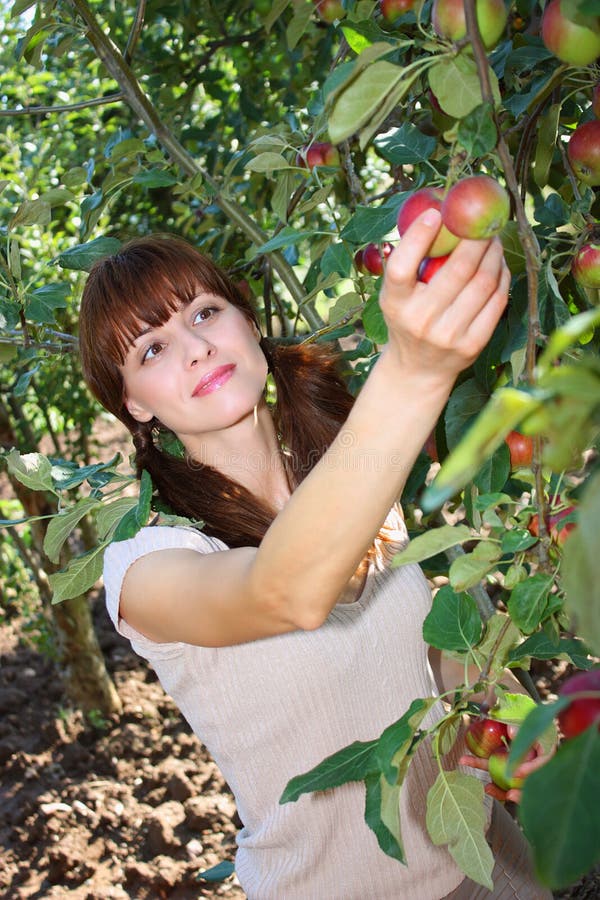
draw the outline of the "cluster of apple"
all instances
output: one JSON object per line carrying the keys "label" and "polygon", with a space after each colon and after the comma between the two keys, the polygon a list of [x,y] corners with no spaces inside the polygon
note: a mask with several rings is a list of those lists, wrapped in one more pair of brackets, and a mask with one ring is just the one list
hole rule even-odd
{"label": "cluster of apple", "polygon": [[[600,81],[593,89],[591,109],[596,118],[577,126],[571,135],[567,148],[567,155],[574,174],[582,183],[594,187],[600,185]],[[581,285],[588,288],[600,289],[600,240],[598,236],[600,229],[592,229],[590,234],[585,237],[573,259],[572,272],[574,279]]]}
{"label": "cluster of apple", "polygon": [[363,274],[371,274],[377,276],[382,275],[385,261],[392,251],[393,247],[391,243],[384,242],[380,245],[371,242],[364,248],[358,250],[355,255],[354,262],[357,270]]}
{"label": "cluster of apple", "polygon": [[[510,751],[511,737],[507,724],[499,720],[480,716],[470,722],[465,735],[465,742],[471,753],[477,757],[487,759],[490,776],[495,785],[505,791],[522,787],[523,779],[507,773],[507,764]],[[570,740],[595,725],[600,732],[600,667],[588,671],[578,672],[565,681],[559,693],[560,698],[580,695],[558,713],[558,725],[564,740]],[[520,762],[530,761],[536,757],[536,752],[531,748]]]}
{"label": "cluster of apple", "polygon": [[[507,724],[498,720],[482,717],[472,721],[467,728],[465,739],[467,746],[473,755],[488,760],[488,768],[491,779],[496,786],[505,791],[522,787],[523,779],[507,775],[507,764],[510,751],[510,738]],[[535,750],[529,750],[523,761],[528,761],[536,757]]]}
{"label": "cluster of apple", "polygon": [[494,179],[487,175],[473,175],[460,180],[453,185],[446,194],[441,187],[425,187],[414,192],[403,204],[398,214],[397,225],[401,238],[416,218],[428,208],[435,208],[441,212],[442,225],[426,259],[422,262],[419,271],[419,280],[428,282],[442,266],[461,238],[474,239],[487,239],[499,233],[505,227],[510,215],[510,199],[505,189]]}
{"label": "cluster of apple", "polygon": [[[551,541],[557,545],[562,547],[570,534],[577,527],[574,521],[563,522],[563,521],[575,511],[575,507],[571,505],[561,506],[559,502],[554,511],[551,510],[547,519],[547,529],[550,535]],[[529,522],[527,527],[529,532],[535,537],[539,537],[539,516],[536,512],[532,517]]]}

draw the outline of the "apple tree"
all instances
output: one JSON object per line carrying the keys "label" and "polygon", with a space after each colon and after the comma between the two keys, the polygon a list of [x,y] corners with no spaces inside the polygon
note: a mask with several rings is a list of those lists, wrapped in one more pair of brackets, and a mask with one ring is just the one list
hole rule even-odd
{"label": "apple tree", "polygon": [[[132,476],[115,459],[98,462],[63,444],[53,452],[24,440],[28,409],[43,423],[35,387],[75,329],[80,273],[130,235],[165,229],[183,234],[228,267],[256,298],[268,333],[286,340],[338,341],[351,389],[358,391],[388,335],[377,297],[387,257],[415,204],[439,203],[449,241],[422,263],[421,279],[435,283],[458,236],[500,235],[512,276],[510,304],[486,350],[458,380],[431,438],[415,463],[402,499],[412,540],[393,565],[419,562],[437,588],[424,629],[425,641],[464,664],[464,685],[445,699],[444,715],[432,729],[420,727],[433,698],[415,698],[403,716],[366,744],[352,744],[288,784],[282,801],[356,780],[365,782],[365,818],[384,851],[405,863],[397,801],[416,746],[427,740],[440,763],[440,774],[427,799],[430,839],[445,846],[470,878],[490,888],[493,859],[485,840],[482,783],[468,772],[445,768],[443,759],[467,727],[487,721],[510,727],[507,758],[490,766],[509,785],[514,767],[538,740],[553,756],[524,782],[517,815],[532,848],[539,881],[559,891],[589,871],[600,861],[598,686],[600,575],[595,536],[600,522],[599,418],[600,162],[600,20],[595,0],[276,0],[257,3],[104,3],[73,0],[39,3],[16,0],[11,29],[17,61],[3,104],[23,147],[60,147],[60,164],[44,177],[25,159],[21,183],[15,167],[3,189],[5,247],[0,252],[0,326],[18,376],[5,394],[23,398],[13,445],[2,456],[12,481],[53,498],[41,551],[62,568],[49,574],[55,605],[86,593],[99,578],[104,547],[135,533],[153,514],[153,487],[146,476],[132,493]],[[540,697],[533,678],[538,662],[560,661],[569,676],[561,695]],[[509,667],[531,696],[510,692],[504,676]],[[498,701],[490,710],[475,701],[482,689],[493,689]],[[93,524],[95,540],[77,551],[84,522]],[[36,108],[24,88],[37,78],[41,100]],[[48,87],[53,78],[63,87],[59,104]],[[65,128],[75,129],[78,138],[65,147]],[[44,255],[53,262],[51,273],[39,264]]]}

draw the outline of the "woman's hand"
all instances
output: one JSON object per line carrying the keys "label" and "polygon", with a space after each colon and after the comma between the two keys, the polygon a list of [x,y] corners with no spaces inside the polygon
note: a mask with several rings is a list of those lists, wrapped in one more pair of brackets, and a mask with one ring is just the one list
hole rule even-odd
{"label": "woman's hand", "polygon": [[[532,748],[535,755],[532,759],[520,763],[515,769],[512,777],[524,779],[547,763],[553,754],[545,752],[539,743],[535,743]],[[512,788],[507,791],[502,789],[492,782],[484,786],[485,792],[501,802],[510,801],[519,803],[521,799],[522,788]],[[489,772],[489,760],[466,754],[459,758],[458,764]],[[508,736],[512,741],[519,728],[508,725]]]}
{"label": "woman's hand", "polygon": [[389,344],[386,349],[397,354],[403,368],[416,373],[425,372],[447,382],[473,362],[488,342],[507,303],[510,275],[499,239],[460,242],[440,271],[427,284],[417,281],[418,268],[433,242],[441,225],[441,215],[431,208],[414,221],[387,261],[380,302],[389,333]]}

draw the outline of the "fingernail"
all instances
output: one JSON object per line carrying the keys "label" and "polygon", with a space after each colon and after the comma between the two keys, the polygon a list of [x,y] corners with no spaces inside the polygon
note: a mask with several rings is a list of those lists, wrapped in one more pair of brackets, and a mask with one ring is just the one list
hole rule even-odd
{"label": "fingernail", "polygon": [[423,224],[430,226],[436,225],[440,222],[441,215],[440,211],[434,208],[429,208],[423,215],[422,220]]}

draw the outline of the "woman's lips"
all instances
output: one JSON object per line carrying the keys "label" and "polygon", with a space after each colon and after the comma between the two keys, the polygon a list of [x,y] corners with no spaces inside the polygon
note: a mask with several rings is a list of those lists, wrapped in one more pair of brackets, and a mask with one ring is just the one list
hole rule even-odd
{"label": "woman's lips", "polygon": [[230,364],[219,367],[206,374],[199,382],[194,389],[192,396],[196,397],[210,393],[220,388],[223,384],[227,382],[236,368],[234,364]]}

